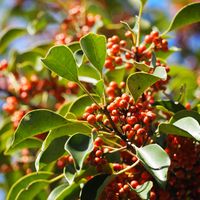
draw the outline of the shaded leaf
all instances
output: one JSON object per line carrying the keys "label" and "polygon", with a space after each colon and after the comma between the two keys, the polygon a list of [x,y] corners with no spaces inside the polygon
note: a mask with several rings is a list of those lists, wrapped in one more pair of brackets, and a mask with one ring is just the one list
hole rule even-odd
{"label": "shaded leaf", "polygon": [[84,161],[86,157],[93,149],[93,137],[90,137],[85,135],[81,133],[77,133],[73,135],[67,140],[67,141],[65,145],[65,150],[70,153],[74,160],[76,169],[79,170],[82,168],[83,164]]}

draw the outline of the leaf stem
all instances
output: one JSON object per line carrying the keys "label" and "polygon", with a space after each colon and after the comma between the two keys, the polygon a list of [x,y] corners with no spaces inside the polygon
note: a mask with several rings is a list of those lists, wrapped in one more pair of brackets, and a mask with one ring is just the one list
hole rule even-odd
{"label": "leaf stem", "polygon": [[52,183],[64,177],[64,173],[62,174],[61,174],[58,176],[50,180],[49,179],[49,183]]}
{"label": "leaf stem", "polygon": [[141,3],[139,11],[139,15],[137,21],[138,19],[138,32],[136,42],[136,47],[138,47],[140,43],[140,39],[141,25],[141,18],[143,10],[143,4]]}

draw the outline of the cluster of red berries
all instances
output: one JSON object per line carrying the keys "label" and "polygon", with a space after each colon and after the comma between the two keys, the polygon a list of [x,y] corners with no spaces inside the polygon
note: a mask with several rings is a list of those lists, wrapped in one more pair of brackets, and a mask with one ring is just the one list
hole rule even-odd
{"label": "cluster of red berries", "polygon": [[98,15],[94,15],[90,13],[83,13],[84,11],[82,10],[80,5],[74,5],[68,12],[68,17],[64,19],[60,27],[60,32],[56,34],[55,39],[55,43],[58,44],[68,44],[73,41],[77,41],[83,36],[89,32],[98,20],[100,20],[100,16]]}
{"label": "cluster of red berries", "polygon": [[[169,177],[167,191],[168,195],[166,197],[167,200],[175,199],[179,200],[188,198],[189,199],[198,199],[200,195],[200,144],[191,139],[185,138],[183,137],[170,135],[167,139],[167,144],[166,151],[169,155],[172,163],[171,164],[169,171]],[[161,194],[162,196],[162,191]]]}
{"label": "cluster of red berries", "polygon": [[[116,66],[119,66],[124,65],[126,69],[131,69],[134,65],[135,61],[139,62],[143,62],[147,65],[150,65],[152,57],[152,52],[155,51],[167,51],[168,49],[168,42],[160,36],[158,31],[152,31],[149,35],[145,36],[144,42],[139,46],[138,47],[132,46],[130,49],[128,43],[124,40],[120,40],[120,38],[119,37],[115,35],[110,38],[108,38],[107,48],[108,54],[108,56],[105,63],[105,67],[110,70],[114,70]],[[132,34],[129,30],[125,33],[125,37],[128,38],[132,39]]]}
{"label": "cluster of red berries", "polygon": [[[106,107],[113,122],[119,130],[121,132],[132,142],[139,145],[139,146],[148,141],[148,143],[150,138],[149,136],[151,129],[153,126],[153,121],[155,120],[156,116],[150,103],[148,102],[152,102],[152,95],[143,95],[143,102],[135,103],[132,97],[131,97],[125,93],[121,94],[123,95],[118,96],[108,103]],[[86,108],[84,113],[83,118],[88,121],[89,124],[93,125],[100,130],[105,130],[111,132],[115,132],[110,121],[105,114],[101,113],[98,106],[96,104],[92,104],[92,105]],[[116,82],[112,82],[108,87],[111,88],[116,89],[118,86]],[[109,95],[111,93],[112,98],[116,95],[109,91]]]}
{"label": "cluster of red berries", "polygon": [[[135,167],[125,173],[118,175],[112,182],[108,184],[102,193],[100,199],[103,200],[111,200],[109,199],[116,200],[124,200],[128,199],[133,200],[138,200],[140,199],[137,195],[133,189],[135,189],[147,181],[151,180],[151,176],[148,172],[144,171],[142,167],[140,166],[136,167]],[[155,200],[156,199],[156,195],[155,192],[151,191],[150,194],[150,198],[151,200]]]}

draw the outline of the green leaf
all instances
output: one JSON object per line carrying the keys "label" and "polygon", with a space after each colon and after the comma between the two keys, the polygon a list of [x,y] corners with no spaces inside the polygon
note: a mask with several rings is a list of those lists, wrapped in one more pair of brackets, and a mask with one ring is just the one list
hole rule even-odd
{"label": "green leaf", "polygon": [[32,173],[21,178],[13,185],[12,186],[9,191],[7,196],[6,200],[16,200],[19,194],[23,191],[27,189],[33,184],[31,183],[36,183],[38,180],[39,182],[43,180],[43,181],[47,181],[47,179],[53,174],[49,172],[39,172],[37,173]]}
{"label": "green leaf", "polygon": [[76,176],[76,170],[73,164],[69,164],[71,165],[67,165],[64,169],[64,171],[65,177],[70,186],[72,184]]}
{"label": "green leaf", "polygon": [[145,64],[146,63],[140,62],[136,62],[135,60],[134,64],[135,68],[141,71],[148,72],[149,72],[149,71],[152,67]]}
{"label": "green leaf", "polygon": [[171,23],[167,29],[163,34],[165,34],[173,30],[178,29],[182,27],[190,24],[195,23],[200,21],[200,3],[192,3],[188,5],[187,5],[184,7],[176,14],[171,22]]}
{"label": "green leaf", "polygon": [[108,174],[100,174],[95,176],[87,182],[84,186],[82,190],[81,196],[81,200],[97,200],[101,194],[98,195],[98,191],[102,186],[103,185],[105,184],[107,178],[110,177]]}
{"label": "green leaf", "polygon": [[112,71],[108,70],[105,75],[109,82],[114,81],[115,81],[119,84],[123,81],[125,73],[125,71],[126,71],[124,67],[116,67],[115,70]]}
{"label": "green leaf", "polygon": [[153,183],[152,181],[148,181],[143,184],[138,186],[136,189],[132,188],[130,184],[129,185],[131,188],[131,190],[135,191],[140,198],[144,200],[150,200],[150,193],[152,186],[153,188]]}
{"label": "green leaf", "polygon": [[81,50],[81,47],[79,42],[73,42],[69,44],[68,47],[70,48],[73,53],[74,53],[79,50]]}
{"label": "green leaf", "polygon": [[81,190],[80,185],[79,183],[75,183],[75,181],[72,185],[68,186],[66,185],[68,184],[64,184],[57,187],[51,192],[47,200],[77,200],[79,196]]}
{"label": "green leaf", "polygon": [[98,81],[95,86],[95,92],[100,96],[98,97],[102,97],[104,92],[104,80],[102,79]]}
{"label": "green leaf", "polygon": [[83,164],[84,161],[86,157],[93,149],[93,136],[91,137],[85,135],[81,133],[77,133],[73,135],[67,140],[67,141],[65,145],[65,150],[70,153],[74,160],[76,169],[79,170],[82,168]]}
{"label": "green leaf", "polygon": [[170,100],[159,100],[161,101],[156,101],[153,105],[157,107],[158,105],[160,109],[160,106],[166,109],[171,112],[175,113],[181,111],[181,110],[185,110],[185,107],[181,104],[179,102],[175,102]]}
{"label": "green leaf", "polygon": [[77,65],[75,61],[75,59],[72,52],[69,47],[62,45],[58,46],[55,46],[51,48],[44,59],[42,59],[42,61],[46,66],[49,69],[54,72],[58,75],[66,79],[71,81],[78,82],[78,74]]}
{"label": "green leaf", "polygon": [[176,52],[181,51],[181,49],[176,47],[170,47],[168,51],[159,51],[155,52],[157,58],[164,60],[165,60],[171,55]]}
{"label": "green leaf", "polygon": [[103,67],[105,62],[106,54],[106,40],[105,36],[101,35],[99,35],[92,33],[90,33],[83,37],[82,37],[80,41],[81,47],[88,59],[92,64],[100,73],[101,75]]}
{"label": "green leaf", "polygon": [[142,72],[137,72],[130,75],[127,80],[127,84],[128,88],[134,99],[137,103],[138,98],[145,92],[146,88],[147,89],[159,80],[162,79],[166,79],[166,77],[167,75],[164,67],[156,67],[154,73],[152,74],[150,74]]}
{"label": "green leaf", "polygon": [[99,80],[101,79],[99,74],[97,70],[91,65],[87,64],[83,64],[78,68],[79,80],[81,81],[91,83],[95,85],[98,81]]}
{"label": "green leaf", "polygon": [[[86,107],[91,105],[93,102],[88,95],[84,95],[80,96],[76,101],[75,100],[71,106],[70,105],[69,112],[70,112],[76,115],[78,119],[79,118],[82,117],[82,116],[84,113]],[[93,95],[91,94],[98,103],[100,100],[100,99],[97,95]]]}
{"label": "green leaf", "polygon": [[49,110],[41,109],[37,109],[39,110],[35,110],[28,113],[23,117],[17,129],[14,134],[12,143],[10,147],[11,149],[24,140],[32,136],[51,130],[61,127],[67,124],[68,122],[67,120],[60,115],[57,114]]}
{"label": "green leaf", "polygon": [[164,187],[166,183],[167,179],[167,175],[168,169],[170,165],[170,159],[168,155],[159,145],[155,144],[151,144],[140,148],[137,148],[136,152],[138,157],[141,161],[144,166],[152,175],[162,187]]}
{"label": "green leaf", "polygon": [[22,36],[26,34],[28,32],[23,28],[12,28],[10,29],[9,29],[5,31],[2,34],[1,32],[0,41],[0,53],[3,53],[13,40],[17,39],[17,38]]}
{"label": "green leaf", "polygon": [[70,185],[66,184],[61,184],[63,185],[60,185],[52,190],[50,194],[49,195],[47,200],[56,200],[62,192],[63,190],[64,192],[64,188],[65,189]]}
{"label": "green leaf", "polygon": [[50,132],[44,141],[42,145],[41,151],[39,153],[36,159],[35,164],[36,170],[38,171],[44,166],[56,160],[65,153],[64,146],[64,145],[69,137],[70,136],[78,132],[81,132],[87,135],[89,135],[91,132],[91,128],[81,123],[69,123],[67,125],[57,129],[55,129],[51,131]]}
{"label": "green leaf", "polygon": [[42,141],[36,138],[28,138],[24,140],[16,145],[15,146],[14,148],[11,148],[6,151],[5,152],[6,156],[7,155],[14,153],[19,150],[26,148],[40,148],[42,144]]}
{"label": "green leaf", "polygon": [[158,129],[161,134],[170,134],[177,135],[185,137],[191,137],[199,141],[200,141],[200,124],[199,126],[200,120],[200,116],[197,112],[191,111],[180,111],[174,115],[170,121],[170,124],[164,123],[160,124]]}

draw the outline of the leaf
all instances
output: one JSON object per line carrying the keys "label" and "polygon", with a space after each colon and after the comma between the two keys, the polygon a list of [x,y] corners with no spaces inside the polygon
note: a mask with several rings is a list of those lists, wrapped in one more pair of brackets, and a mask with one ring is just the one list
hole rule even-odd
{"label": "leaf", "polygon": [[192,3],[183,7],[174,17],[166,31],[163,34],[163,35],[173,30],[178,29],[182,27],[190,24],[195,23],[200,21],[200,3]]}
{"label": "leaf", "polygon": [[77,200],[79,196],[81,188],[80,189],[80,185],[81,184],[73,182],[75,183],[71,184],[73,185],[67,186],[67,184],[64,184],[57,187],[51,192],[47,200]]}
{"label": "leaf", "polygon": [[68,47],[70,48],[73,53],[74,53],[79,50],[81,50],[81,47],[79,42],[73,42],[69,44]]}
{"label": "leaf", "polygon": [[54,72],[58,75],[66,79],[71,81],[78,82],[78,74],[77,65],[75,61],[75,59],[72,52],[69,47],[62,45],[58,46],[55,46],[51,48],[44,59],[41,59],[44,64],[45,64],[47,68]]}
{"label": "leaf", "polygon": [[69,164],[71,165],[67,165],[64,169],[65,179],[66,177],[66,179],[70,186],[73,182],[74,180],[74,179],[76,176],[76,170],[73,164]]}
{"label": "leaf", "polygon": [[104,92],[104,83],[103,79],[102,79],[98,81],[95,86],[95,92],[100,96],[98,97],[102,97]]}
{"label": "leaf", "polygon": [[170,165],[170,159],[168,155],[159,145],[155,144],[151,144],[140,148],[137,148],[136,152],[138,157],[141,161],[144,166],[152,175],[162,187],[164,187],[166,183],[167,179],[167,175],[168,169]]}
{"label": "leaf", "polygon": [[95,176],[87,182],[84,186],[82,190],[81,196],[81,200],[96,200],[98,199],[100,194],[98,196],[98,192],[99,188],[101,188],[104,184],[105,183],[107,178],[111,176],[107,174],[100,174]]}
{"label": "leaf", "polygon": [[81,81],[90,83],[95,84],[101,79],[99,74],[97,70],[91,65],[87,64],[83,64],[78,68],[79,80]]}
{"label": "leaf", "polygon": [[36,173],[33,173],[26,175],[21,178],[16,182],[13,184],[8,193],[6,200],[16,200],[17,197],[20,193],[21,192],[28,187],[33,183],[37,182],[38,181],[44,180],[44,181],[48,179],[52,174],[53,173],[47,172],[40,172]]}
{"label": "leaf", "polygon": [[110,70],[105,73],[107,74],[105,74],[107,79],[108,79],[109,82],[114,81],[115,81],[119,84],[123,81],[125,73],[125,68],[123,67],[116,67],[115,70],[111,71]]}
{"label": "leaf", "polygon": [[49,110],[43,109],[37,109],[39,110],[35,110],[28,113],[23,117],[17,129],[14,134],[12,143],[10,147],[11,149],[13,148],[22,141],[32,136],[51,130],[61,127],[67,124],[68,121],[66,119],[59,115]]}
{"label": "leaf", "polygon": [[168,51],[159,51],[155,52],[157,58],[159,58],[163,60],[165,60],[171,55],[176,52],[181,51],[181,49],[176,47],[170,47]]}
{"label": "leaf", "polygon": [[136,68],[137,69],[141,71],[148,72],[149,72],[149,71],[152,67],[145,64],[146,63],[140,62],[136,62],[135,60],[134,65]]}
{"label": "leaf", "polygon": [[166,77],[166,72],[164,67],[156,67],[154,73],[155,74],[150,74],[142,72],[137,72],[130,75],[127,80],[127,84],[128,88],[134,99],[137,103],[138,98],[143,94],[146,89],[147,89],[159,80],[161,79],[165,79]]}
{"label": "leaf", "polygon": [[185,107],[181,104],[179,102],[175,102],[170,100],[160,100],[162,101],[158,101],[154,102],[154,103],[153,105],[157,107],[158,106],[159,106],[163,107],[169,111],[173,112],[174,113],[178,112],[182,110],[185,110]]}
{"label": "leaf", "polygon": [[52,190],[50,194],[49,195],[47,200],[56,200],[60,194],[61,193],[63,193],[61,192],[69,186],[69,185],[65,183],[65,184],[60,185]]}
{"label": "leaf", "polygon": [[11,148],[6,151],[5,152],[6,156],[7,155],[14,153],[19,150],[26,148],[40,148],[42,144],[42,141],[36,138],[28,138],[24,140],[16,145],[15,146],[14,148]]}
{"label": "leaf", "polygon": [[105,62],[106,54],[106,40],[105,36],[101,35],[99,35],[92,33],[90,33],[83,37],[82,37],[80,41],[81,47],[88,59],[97,70],[102,74],[102,70]]}
{"label": "leaf", "polygon": [[64,145],[69,137],[70,136],[78,132],[81,132],[87,135],[89,135],[91,132],[91,128],[81,123],[69,123],[67,125],[57,129],[55,129],[51,131],[50,132],[44,141],[40,152],[37,156],[35,163],[36,170],[38,171],[44,166],[56,160],[65,153],[64,146]]}
{"label": "leaf", "polygon": [[13,28],[6,30],[2,33],[1,32],[0,41],[0,53],[3,53],[13,40],[17,39],[17,38],[22,36],[26,34],[28,32],[23,28]]}
{"label": "leaf", "polygon": [[177,135],[185,137],[191,137],[199,141],[200,141],[200,124],[199,126],[200,120],[200,116],[197,112],[191,111],[180,111],[174,115],[170,121],[170,124],[164,123],[160,124],[158,129],[160,133],[166,134],[170,134]]}
{"label": "leaf", "polygon": [[79,170],[82,168],[83,164],[84,161],[86,157],[93,149],[93,137],[90,137],[85,135],[81,133],[77,133],[73,135],[67,140],[67,141],[65,145],[65,150],[70,153],[74,160],[76,169]]}
{"label": "leaf", "polygon": [[138,186],[136,189],[132,188],[132,187],[129,183],[129,185],[131,188],[131,190],[135,191],[140,198],[144,200],[150,200],[150,193],[152,186],[153,188],[153,183],[152,181],[148,181],[143,184]]}
{"label": "leaf", "polygon": [[[88,95],[83,95],[81,96],[80,96],[77,100],[73,102],[69,109],[69,113],[70,112],[76,115],[78,119],[79,118],[82,117],[82,116],[84,113],[86,107],[91,105],[93,102]],[[92,95],[98,103],[100,100],[100,98],[96,95]]]}

